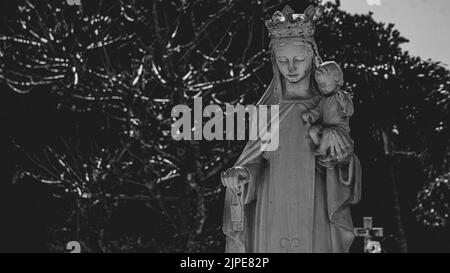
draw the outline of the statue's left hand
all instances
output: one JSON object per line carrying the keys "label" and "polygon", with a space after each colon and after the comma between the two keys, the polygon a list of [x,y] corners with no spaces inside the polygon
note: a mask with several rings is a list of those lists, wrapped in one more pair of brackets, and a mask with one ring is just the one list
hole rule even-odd
{"label": "statue's left hand", "polygon": [[331,135],[330,152],[333,161],[340,163],[346,162],[348,159],[353,153],[353,146],[351,142],[348,138],[348,137],[343,134],[338,130],[334,129],[332,129],[330,133],[333,135]]}
{"label": "statue's left hand", "polygon": [[317,125],[314,125],[310,127],[308,131],[308,135],[314,145],[319,145],[321,137],[322,137],[322,127]]}

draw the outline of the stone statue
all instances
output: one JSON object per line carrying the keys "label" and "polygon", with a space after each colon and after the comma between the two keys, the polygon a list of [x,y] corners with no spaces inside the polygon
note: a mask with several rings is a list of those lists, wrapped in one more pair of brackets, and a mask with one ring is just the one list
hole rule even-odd
{"label": "stone statue", "polygon": [[[333,159],[343,162],[351,157],[353,144],[347,141],[350,137],[349,119],[353,114],[354,110],[352,100],[350,94],[340,89],[344,84],[343,73],[339,65],[335,61],[323,62],[315,72],[315,78],[320,92],[323,96],[318,107],[304,113],[302,118],[306,123],[313,124],[320,120],[321,124],[315,125],[310,128],[309,134],[313,143],[319,146],[316,150],[316,154],[318,157],[318,162],[327,167],[333,167],[337,162]],[[327,130],[323,135],[323,129],[333,127],[335,130],[339,129],[346,137],[342,138],[333,131]],[[345,150],[339,152],[340,146],[345,147]],[[344,159],[339,157],[344,154]],[[342,146],[337,144],[342,142]]]}
{"label": "stone statue", "polygon": [[315,146],[310,137],[310,129],[321,126],[320,120],[313,124],[303,122],[302,117],[306,112],[316,109],[323,98],[313,76],[322,62],[314,39],[315,25],[324,10],[320,7],[309,6],[303,14],[297,14],[288,5],[281,12],[277,11],[266,23],[270,37],[271,58],[274,76],[258,105],[279,105],[279,148],[274,151],[263,151],[261,139],[249,141],[234,166],[222,174],[222,183],[227,187],[225,199],[222,229],[226,236],[226,252],[275,252],[279,253],[298,252],[348,252],[354,238],[354,234],[349,205],[359,202],[361,191],[361,170],[359,160],[353,153],[353,142],[347,133],[341,130],[340,125],[323,126],[322,136],[331,135],[336,141],[330,142],[329,149],[333,150],[334,156],[328,168],[316,163]]}

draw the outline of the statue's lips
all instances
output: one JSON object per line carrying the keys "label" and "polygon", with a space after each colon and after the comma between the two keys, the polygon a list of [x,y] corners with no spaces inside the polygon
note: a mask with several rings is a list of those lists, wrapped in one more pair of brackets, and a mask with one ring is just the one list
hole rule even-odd
{"label": "statue's lips", "polygon": [[288,74],[288,77],[296,77],[300,74]]}

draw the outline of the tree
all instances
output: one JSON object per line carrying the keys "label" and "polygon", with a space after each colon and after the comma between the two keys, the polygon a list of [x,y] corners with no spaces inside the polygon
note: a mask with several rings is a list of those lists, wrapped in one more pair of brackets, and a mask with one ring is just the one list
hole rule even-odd
{"label": "tree", "polygon": [[423,190],[419,192],[418,197],[419,203],[415,209],[414,209],[417,215],[418,220],[422,222],[424,225],[434,227],[445,227],[448,225],[449,217],[449,190],[450,192],[449,178],[450,174],[448,173],[438,177],[433,181],[424,186]]}
{"label": "tree", "polygon": [[[2,79],[14,91],[25,94],[40,86],[48,86],[59,98],[59,106],[81,113],[89,112],[107,116],[108,129],[98,149],[85,148],[88,144],[74,142],[62,145],[63,149],[46,148],[41,157],[28,156],[34,164],[18,174],[18,178],[31,177],[42,183],[54,185],[57,195],[71,204],[59,247],[72,237],[84,243],[84,249],[95,251],[118,250],[111,243],[119,246],[118,240],[130,241],[134,248],[155,251],[198,251],[207,246],[199,241],[221,233],[217,223],[208,231],[204,229],[207,207],[216,202],[222,189],[218,182],[218,173],[238,154],[239,146],[231,146],[229,142],[175,142],[170,135],[172,107],[177,104],[192,105],[192,98],[201,95],[204,103],[220,104],[242,102],[248,97],[258,97],[266,84],[262,79],[269,55],[264,43],[253,43],[262,37],[264,28],[259,17],[268,9],[272,9],[270,2],[224,1],[173,1],[142,3],[131,1],[104,1],[99,4],[83,2],[81,6],[50,2],[23,1],[18,4],[18,13],[6,18],[8,27],[0,38],[2,42]],[[120,237],[113,240],[105,227],[115,211],[131,200],[143,201],[148,208],[146,213],[159,228],[144,235],[148,241]],[[99,209],[100,216],[92,217],[91,212]],[[245,37],[246,43],[235,42]]]}
{"label": "tree", "polygon": [[[369,140],[373,143],[357,144],[358,153],[366,160],[388,163],[384,167],[385,179],[391,182],[386,185],[392,200],[389,204],[396,224],[393,228],[397,238],[399,251],[406,252],[407,246],[402,221],[398,188],[398,183],[406,183],[407,181],[396,181],[399,174],[395,174],[396,162],[412,157],[422,162],[422,166],[430,176],[440,173],[450,166],[446,163],[448,159],[449,132],[445,121],[449,119],[443,97],[448,99],[449,79],[449,72],[438,63],[430,61],[426,62],[401,50],[400,45],[408,41],[390,24],[375,22],[371,15],[350,15],[338,9],[338,4],[327,4],[329,12],[319,37],[320,46],[324,51],[325,58],[336,59],[344,66],[347,84],[346,89],[352,91],[357,104],[356,114],[352,121],[353,134],[356,141]],[[445,108],[437,108],[435,103],[439,100]],[[374,145],[379,148],[373,149]],[[442,149],[443,144],[446,148]]]}

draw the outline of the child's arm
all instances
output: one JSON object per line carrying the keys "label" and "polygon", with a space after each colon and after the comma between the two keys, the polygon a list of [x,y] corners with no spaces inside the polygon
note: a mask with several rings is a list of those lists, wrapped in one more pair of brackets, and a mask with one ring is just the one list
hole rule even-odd
{"label": "child's arm", "polygon": [[346,92],[342,90],[339,90],[336,94],[337,101],[339,102],[340,109],[340,113],[342,117],[350,118],[353,114],[354,112],[354,108],[352,100],[350,93]]}
{"label": "child's arm", "polygon": [[313,124],[315,123],[322,118],[322,110],[321,112],[322,106],[322,100],[317,107],[310,109],[304,113],[302,117],[305,123]]}
{"label": "child's arm", "polygon": [[350,117],[353,113],[353,105],[350,96],[346,94],[339,90],[337,93],[330,97],[328,97],[324,107],[324,123],[329,127],[333,127],[338,128],[344,133],[350,133],[349,120]]}

